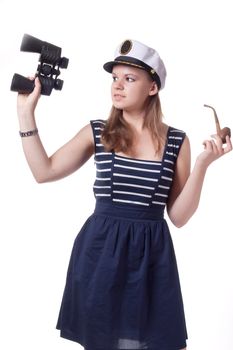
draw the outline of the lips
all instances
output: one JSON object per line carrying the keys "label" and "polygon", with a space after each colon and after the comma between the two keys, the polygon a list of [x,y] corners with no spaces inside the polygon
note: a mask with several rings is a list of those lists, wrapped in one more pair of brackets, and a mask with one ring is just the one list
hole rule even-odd
{"label": "lips", "polygon": [[119,94],[115,94],[112,96],[116,99],[121,99],[125,97],[124,95]]}

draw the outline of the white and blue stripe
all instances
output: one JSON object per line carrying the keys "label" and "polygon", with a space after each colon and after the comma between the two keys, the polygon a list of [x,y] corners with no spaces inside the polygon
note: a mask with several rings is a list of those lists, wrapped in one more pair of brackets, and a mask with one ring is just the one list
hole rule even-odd
{"label": "white and blue stripe", "polygon": [[169,127],[166,144],[162,161],[153,161],[136,159],[125,157],[118,155],[113,152],[106,152],[101,141],[101,133],[105,124],[104,120],[95,120],[91,122],[95,143],[95,153],[96,177],[93,188],[95,196],[97,200],[111,201],[116,203],[120,203],[131,206],[140,206],[149,207],[157,206],[161,207],[166,205],[173,179],[175,165],[179,151],[185,136],[185,132]]}

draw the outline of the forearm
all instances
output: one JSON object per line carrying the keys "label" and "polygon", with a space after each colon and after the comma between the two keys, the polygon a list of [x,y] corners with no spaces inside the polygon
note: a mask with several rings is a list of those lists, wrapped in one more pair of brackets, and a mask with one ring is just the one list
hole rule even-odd
{"label": "forearm", "polygon": [[[37,182],[44,182],[49,177],[48,175],[51,171],[51,163],[44,148],[40,139],[39,134],[35,135],[26,137],[22,137],[22,144],[24,153],[29,166],[31,170],[33,175]],[[35,120],[34,115],[23,116],[23,118],[19,117],[19,121],[20,131],[24,132],[36,129],[37,128]]]}
{"label": "forearm", "polygon": [[[94,151],[94,143],[92,129],[90,124],[82,128],[71,140],[61,147],[53,154],[49,158],[45,150],[38,134],[31,136],[22,137],[22,144],[25,155],[30,168],[37,182],[46,182],[55,181],[61,179],[77,170],[90,158]],[[40,83],[38,77],[35,80],[35,87],[32,93],[28,95],[18,94],[17,105],[17,111],[19,120],[20,130],[21,132],[25,132],[37,129],[34,113],[40,94]]]}
{"label": "forearm", "polygon": [[168,212],[169,217],[176,227],[181,227],[186,224],[193,215],[197,209],[199,204],[202,189],[207,168],[201,161],[197,160],[191,173],[182,191],[177,198]]}

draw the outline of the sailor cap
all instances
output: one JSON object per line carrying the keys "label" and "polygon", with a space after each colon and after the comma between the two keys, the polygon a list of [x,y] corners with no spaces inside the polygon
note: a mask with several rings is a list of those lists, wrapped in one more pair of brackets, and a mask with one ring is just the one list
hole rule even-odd
{"label": "sailor cap", "polygon": [[127,65],[146,70],[154,81],[157,83],[158,89],[162,89],[165,85],[166,73],[166,69],[164,64],[157,51],[136,40],[131,40],[127,39],[117,47],[114,57],[114,61],[111,61],[104,64],[103,67],[107,72],[111,73],[114,66],[118,64],[122,64]]}

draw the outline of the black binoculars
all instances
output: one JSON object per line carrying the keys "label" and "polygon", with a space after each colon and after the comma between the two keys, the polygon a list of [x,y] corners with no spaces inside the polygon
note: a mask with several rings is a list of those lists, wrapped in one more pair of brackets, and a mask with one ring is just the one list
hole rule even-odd
{"label": "black binoculars", "polygon": [[[61,48],[47,42],[38,39],[28,34],[24,34],[21,45],[20,51],[40,53],[39,62],[35,76],[39,78],[41,85],[41,95],[50,95],[53,88],[56,90],[61,90],[63,86],[63,80],[57,78],[60,74],[60,68],[67,68],[69,59],[65,57],[61,57]],[[11,84],[11,91],[15,91],[23,94],[27,94],[32,92],[35,86],[34,81],[27,78],[23,76],[18,74],[14,74]]]}

